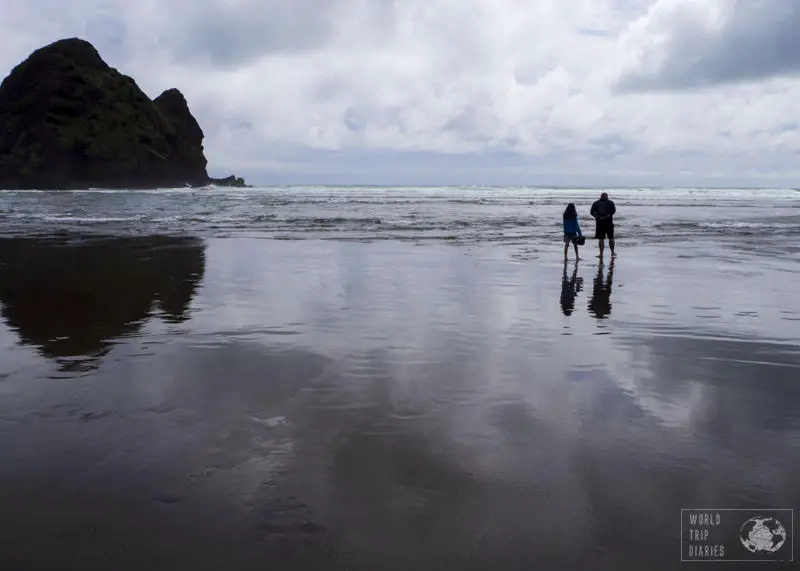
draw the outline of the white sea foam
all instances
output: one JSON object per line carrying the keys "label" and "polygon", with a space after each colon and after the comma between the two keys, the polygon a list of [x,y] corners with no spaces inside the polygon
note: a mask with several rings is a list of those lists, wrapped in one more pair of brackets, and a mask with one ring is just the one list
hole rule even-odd
{"label": "white sea foam", "polygon": [[111,233],[191,233],[199,236],[244,233],[278,234],[294,239],[314,238],[351,239],[444,239],[461,243],[484,241],[518,243],[523,240],[545,244],[560,239],[561,214],[567,202],[576,203],[584,232],[591,236],[594,227],[588,214],[590,205],[604,190],[617,203],[617,237],[630,245],[655,241],[694,241],[709,238],[748,236],[750,240],[780,234],[786,243],[800,240],[800,193],[793,189],[627,188],[623,189],[577,188],[412,187],[280,186],[249,188],[175,188],[148,190],[8,191],[0,193],[0,233],[18,234],[91,229]]}

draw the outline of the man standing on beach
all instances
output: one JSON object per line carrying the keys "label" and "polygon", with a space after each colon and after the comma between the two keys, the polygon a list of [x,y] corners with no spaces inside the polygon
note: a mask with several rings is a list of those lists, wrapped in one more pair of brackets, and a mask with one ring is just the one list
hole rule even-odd
{"label": "man standing on beach", "polygon": [[607,193],[603,192],[599,200],[595,201],[591,206],[590,215],[596,219],[596,233],[595,238],[599,240],[600,257],[603,258],[605,237],[608,237],[612,258],[614,255],[614,231],[613,216],[616,211],[613,201],[609,200]]}

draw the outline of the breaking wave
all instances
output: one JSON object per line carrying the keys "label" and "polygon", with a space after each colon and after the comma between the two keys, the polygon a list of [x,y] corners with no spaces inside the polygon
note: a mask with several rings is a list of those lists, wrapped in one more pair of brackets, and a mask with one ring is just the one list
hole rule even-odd
{"label": "breaking wave", "polygon": [[[602,189],[454,187],[274,187],[266,188],[228,189],[209,188],[187,189],[61,191],[0,191],[0,234],[9,235],[69,231],[138,234],[156,233],[210,236],[245,234],[284,239],[407,239],[471,242],[489,241],[515,243],[522,241],[559,240],[561,232],[561,214],[566,202],[576,202],[585,234],[592,235],[592,222],[587,211]],[[617,204],[618,236],[631,242],[696,240],[708,237],[777,236],[800,243],[800,210],[795,189],[606,189]]]}

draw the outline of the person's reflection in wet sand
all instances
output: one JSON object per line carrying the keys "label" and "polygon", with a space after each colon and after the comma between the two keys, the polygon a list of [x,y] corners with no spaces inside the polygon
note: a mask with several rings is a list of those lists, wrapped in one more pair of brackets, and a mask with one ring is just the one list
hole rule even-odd
{"label": "person's reflection in wet sand", "polygon": [[599,263],[597,273],[593,281],[593,287],[591,296],[588,305],[588,309],[591,314],[598,319],[603,319],[610,315],[612,307],[610,300],[613,278],[614,262],[613,257],[609,263],[607,276],[604,281],[603,275],[604,265],[602,259]]}
{"label": "person's reflection in wet sand", "polygon": [[562,279],[562,286],[560,302],[562,311],[567,317],[572,314],[574,310],[574,304],[576,295],[582,290],[583,282],[583,278],[577,276],[578,268],[578,263],[576,259],[571,278],[567,274],[567,262],[564,263]]}

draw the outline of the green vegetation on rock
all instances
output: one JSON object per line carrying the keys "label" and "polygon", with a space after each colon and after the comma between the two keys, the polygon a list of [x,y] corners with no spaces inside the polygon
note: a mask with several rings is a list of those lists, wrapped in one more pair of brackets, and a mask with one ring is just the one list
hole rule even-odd
{"label": "green vegetation on rock", "polygon": [[133,79],[108,66],[90,43],[76,38],[58,41],[37,50],[13,70],[0,86],[0,188],[36,188],[40,189],[154,187],[210,184],[203,149],[203,131],[191,113],[184,97],[177,89],[167,90],[152,102]]}

